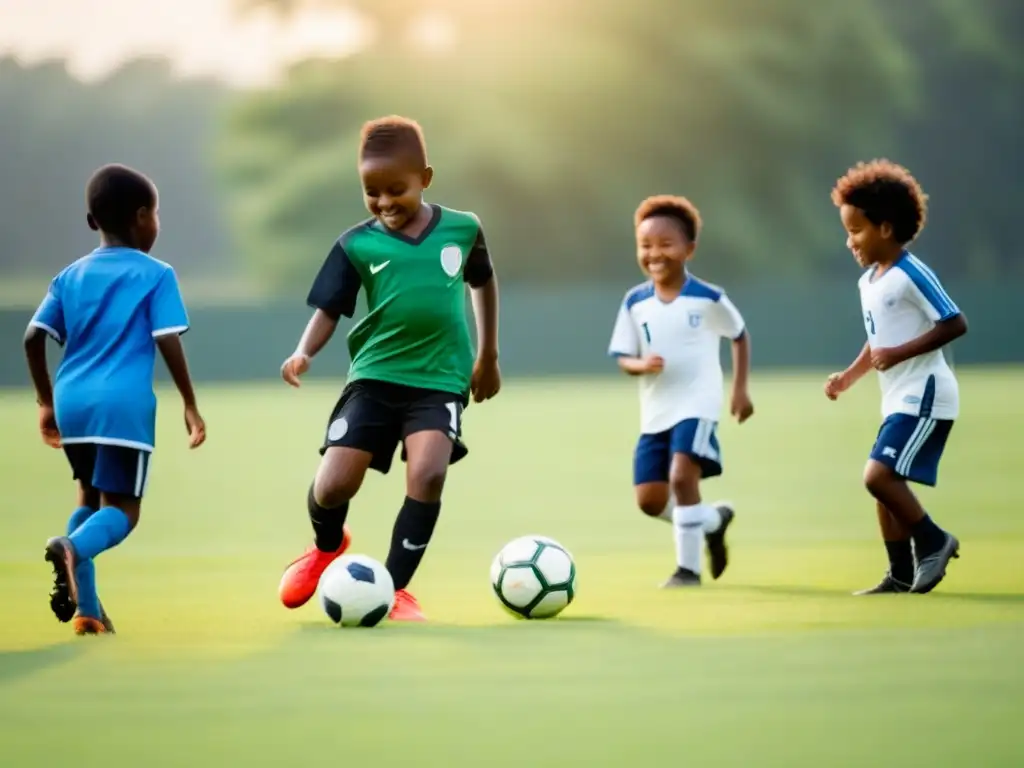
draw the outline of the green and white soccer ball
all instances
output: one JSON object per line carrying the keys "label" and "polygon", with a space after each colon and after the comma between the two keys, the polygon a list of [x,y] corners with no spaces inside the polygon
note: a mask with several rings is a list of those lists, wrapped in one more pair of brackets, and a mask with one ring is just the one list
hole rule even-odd
{"label": "green and white soccer ball", "polygon": [[542,619],[555,617],[574,599],[576,590],[576,567],[571,553],[555,540],[542,536],[525,536],[511,541],[502,548],[493,561],[490,574],[493,591],[502,606],[517,618]]}

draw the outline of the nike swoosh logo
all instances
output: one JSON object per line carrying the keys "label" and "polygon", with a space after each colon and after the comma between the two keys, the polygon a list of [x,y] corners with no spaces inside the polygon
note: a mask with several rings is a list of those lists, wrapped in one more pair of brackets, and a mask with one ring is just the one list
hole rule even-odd
{"label": "nike swoosh logo", "polygon": [[426,548],[427,544],[415,545],[409,542],[407,538],[402,540],[402,546],[406,549],[412,551],[416,551],[421,550]]}
{"label": "nike swoosh logo", "polygon": [[390,264],[390,259],[380,264],[375,265],[371,264],[369,268],[371,274],[376,274],[382,270]]}

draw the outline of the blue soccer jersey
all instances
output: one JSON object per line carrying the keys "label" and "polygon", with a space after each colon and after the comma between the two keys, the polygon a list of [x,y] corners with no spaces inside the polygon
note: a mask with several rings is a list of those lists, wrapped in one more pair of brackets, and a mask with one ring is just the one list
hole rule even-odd
{"label": "blue soccer jersey", "polygon": [[157,337],[184,333],[188,328],[188,318],[173,267],[134,249],[102,247],[69,266],[53,279],[48,293],[34,315],[31,324],[44,330],[66,349],[56,374],[54,404],[57,423],[64,444],[88,443],[119,446],[152,452],[155,441],[156,399],[153,387]]}

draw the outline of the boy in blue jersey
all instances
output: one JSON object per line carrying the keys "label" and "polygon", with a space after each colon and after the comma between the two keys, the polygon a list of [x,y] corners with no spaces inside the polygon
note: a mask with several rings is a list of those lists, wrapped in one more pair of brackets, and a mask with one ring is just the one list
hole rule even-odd
{"label": "boy in blue jersey", "polygon": [[[155,353],[158,347],[183,399],[190,447],[195,448],[205,442],[205,424],[198,411],[180,335],[188,329],[188,319],[173,268],[147,255],[159,235],[158,190],[147,177],[123,165],[107,165],[95,172],[87,186],[88,226],[100,234],[100,247],[57,274],[30,323],[24,341],[29,370],[37,395],[40,428],[44,442],[55,448],[63,448],[79,486],[78,506],[68,520],[67,535],[48,540],[44,556],[53,566],[55,583],[50,603],[59,622],[73,621],[77,634],[113,632],[113,626],[100,604],[95,583],[94,557],[122,542],[138,522],[155,436],[156,399],[153,389]],[[45,353],[46,335],[66,348],[52,388]]]}

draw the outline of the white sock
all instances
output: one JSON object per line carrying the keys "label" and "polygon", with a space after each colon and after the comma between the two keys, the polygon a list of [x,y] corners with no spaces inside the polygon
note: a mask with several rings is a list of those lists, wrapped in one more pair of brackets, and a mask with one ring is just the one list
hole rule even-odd
{"label": "white sock", "polygon": [[701,557],[704,539],[705,514],[700,504],[692,506],[676,506],[673,511],[673,520],[677,559],[678,566],[699,575],[701,571],[702,561]]}
{"label": "white sock", "polygon": [[668,502],[662,512],[654,519],[659,519],[671,524],[673,521],[673,512],[675,505],[674,499],[671,495]]}
{"label": "white sock", "polygon": [[721,525],[722,521],[721,515],[716,507],[709,505],[701,504],[703,529],[705,533],[711,533],[717,531]]}

